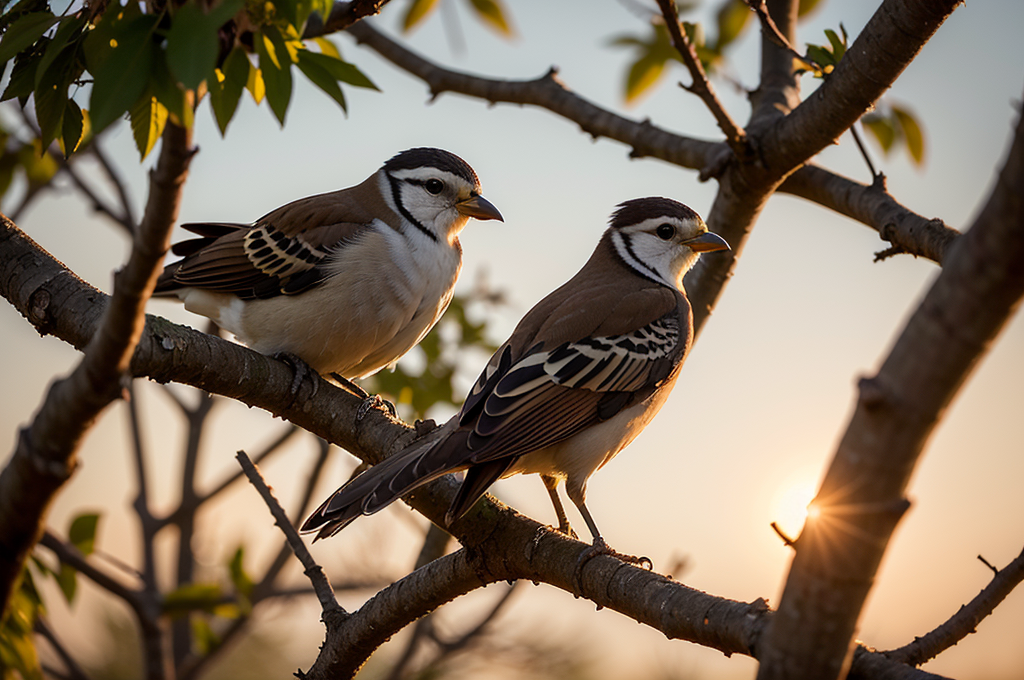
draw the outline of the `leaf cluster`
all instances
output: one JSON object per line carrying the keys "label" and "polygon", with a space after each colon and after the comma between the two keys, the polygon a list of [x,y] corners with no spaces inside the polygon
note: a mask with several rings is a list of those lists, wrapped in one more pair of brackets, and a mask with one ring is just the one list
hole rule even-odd
{"label": "leaf cluster", "polygon": [[[20,585],[13,595],[8,614],[0,626],[0,677],[4,680],[42,680],[43,675],[33,638],[36,622],[39,617],[45,615],[45,607],[36,587],[32,569],[27,566],[22,572]],[[68,541],[83,555],[94,553],[99,515],[94,513],[83,513],[73,519],[68,530]],[[39,577],[53,577],[69,605],[73,603],[77,590],[77,570],[66,563],[61,563],[54,569],[34,555],[30,561]]]}
{"label": "leaf cluster", "polygon": [[913,112],[902,106],[889,104],[861,117],[861,124],[888,157],[892,151],[904,146],[913,163],[919,167],[923,165],[925,154],[925,140],[921,125]]}
{"label": "leaf cluster", "polygon": [[[332,7],[330,0],[270,0],[265,3],[243,0],[190,0],[174,3],[111,0],[101,12],[102,5],[69,6],[62,15],[53,14],[48,1],[21,0],[0,18],[4,34],[0,42],[0,75],[14,62],[8,85],[0,97],[0,101],[17,99],[23,108],[32,98],[43,150],[57,139],[65,156],[70,156],[87,141],[127,113],[141,157],[149,154],[168,121],[191,128],[197,104],[209,93],[214,117],[223,136],[235,113],[243,90],[248,90],[258,105],[265,97],[274,116],[283,125],[292,94],[292,65],[345,109],[346,103],[340,84],[377,89],[357,67],[342,60],[336,48],[326,39],[307,41],[300,39],[307,21],[313,13],[326,17]],[[88,89],[88,106],[81,105]]]}
{"label": "leaf cluster", "polygon": [[[510,19],[510,14],[501,0],[464,0],[471,14],[500,35],[507,38],[514,36],[514,32]],[[438,8],[440,0],[410,0],[402,20],[402,32],[409,32],[429,17]]]}

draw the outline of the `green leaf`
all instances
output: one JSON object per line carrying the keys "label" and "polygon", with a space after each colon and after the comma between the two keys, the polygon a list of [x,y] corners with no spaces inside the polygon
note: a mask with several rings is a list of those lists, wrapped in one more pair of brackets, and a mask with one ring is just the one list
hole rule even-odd
{"label": "green leaf", "polygon": [[208,80],[211,99],[211,107],[222,135],[226,134],[227,128],[237,109],[241,94],[248,81],[252,67],[244,50],[240,47],[235,47],[224,61],[221,69],[217,69],[213,77]]}
{"label": "green leaf", "polygon": [[77,570],[65,563],[61,563],[60,570],[54,574],[54,576],[68,604],[72,605],[77,589]]}
{"label": "green leaf", "polygon": [[38,84],[35,90],[35,110],[43,146],[47,148],[60,132],[68,98],[68,87],[74,74],[75,48],[69,47],[64,49],[41,78],[37,76]]}
{"label": "green leaf", "polygon": [[915,164],[920,167],[923,163],[925,150],[925,143],[922,130],[915,116],[910,112],[905,109],[892,105],[891,109],[896,121],[902,129],[902,135],[907,145],[911,157]]}
{"label": "green leaf", "polygon": [[148,93],[135,102],[133,106],[145,106],[149,96],[155,96],[158,102],[164,106],[172,120],[182,127],[191,128],[194,116],[192,104],[194,100],[194,92],[184,90],[182,86],[171,72],[163,52],[158,50],[155,59],[150,80],[150,88]]}
{"label": "green leaf", "polygon": [[74,518],[68,530],[68,540],[84,555],[89,555],[94,551],[99,517],[98,513],[82,513]]}
{"label": "green leaf", "polygon": [[87,128],[82,110],[72,99],[67,99],[66,106],[62,123],[62,131],[60,139],[61,149],[66,159],[76,152],[84,139]]}
{"label": "green leaf", "polygon": [[50,12],[46,11],[26,14],[11,24],[0,40],[0,64],[5,63],[25,49],[37,42],[59,19]]}
{"label": "green leaf", "polygon": [[244,568],[244,546],[240,545],[233,555],[228,564],[230,577],[238,594],[246,598],[250,596],[255,583]]}
{"label": "green leaf", "polygon": [[220,646],[222,641],[220,637],[213,629],[209,622],[204,617],[196,616],[191,619],[192,638],[198,652],[202,657],[206,657],[216,651]]}
{"label": "green leaf", "polygon": [[196,89],[214,67],[219,53],[219,26],[210,21],[196,1],[192,0],[179,7],[175,13],[167,36],[166,55],[168,65],[172,73],[186,89]]}
{"label": "green leaf", "polygon": [[210,9],[206,19],[218,29],[235,17],[244,6],[244,0],[223,0]]}
{"label": "green leaf", "polygon": [[73,18],[63,21],[52,39],[48,43],[45,51],[37,69],[36,86],[38,86],[40,81],[50,66],[68,43],[72,36],[84,26],[85,22],[84,18]]}
{"label": "green leaf", "polygon": [[724,49],[738,38],[746,26],[752,14],[751,10],[744,0],[726,0],[716,15],[717,31],[717,37],[714,51],[720,54]]}
{"label": "green leaf", "polygon": [[823,47],[817,45],[807,44],[807,55],[819,65],[827,72],[826,67],[835,65],[835,60],[832,53]]}
{"label": "green leaf", "polygon": [[304,50],[299,52],[299,57],[309,62],[315,63],[327,71],[335,80],[343,82],[353,86],[371,89],[379,91],[376,85],[353,64],[322,54]]}
{"label": "green leaf", "polygon": [[94,80],[89,109],[95,133],[99,133],[126,112],[144,93],[148,84],[157,50],[151,36],[159,17],[151,15],[144,15],[131,20],[118,30],[113,38],[112,52],[99,69],[93,72]]}
{"label": "green leaf", "polygon": [[323,57],[324,55],[310,53],[306,50],[301,50],[299,54],[298,67],[309,80],[335,100],[343,110],[347,112],[347,108],[344,95],[340,87],[330,72],[314,60],[310,59],[309,56],[316,56]]}
{"label": "green leaf", "polygon": [[87,34],[83,43],[83,51],[89,71],[94,74],[103,68],[107,60],[112,56],[114,48],[111,41],[116,39],[119,32],[124,30],[124,27],[132,21],[143,16],[139,4],[134,2],[122,7],[118,2],[110,2],[106,11],[100,18],[96,26]]}
{"label": "green leaf", "polygon": [[0,666],[4,679],[19,677],[23,680],[42,680],[43,676],[35,646],[33,628],[36,619],[43,608],[30,571],[27,567],[22,570],[18,588],[11,595],[7,614],[0,626]]}
{"label": "green leaf", "polygon": [[844,43],[832,29],[825,29],[825,34],[831,45],[835,63],[838,63],[842,58],[846,50],[846,46]]}
{"label": "green leaf", "polygon": [[24,170],[30,185],[37,186],[45,185],[50,182],[57,171],[58,166],[53,156],[42,145],[40,139],[36,138],[31,143],[24,146],[18,151],[19,161]]}
{"label": "green leaf", "polygon": [[479,18],[503,35],[509,37],[513,35],[513,31],[506,17],[506,11],[498,0],[469,0],[470,7],[477,13]]}
{"label": "green leaf", "polygon": [[632,102],[657,82],[660,78],[664,70],[665,60],[654,57],[644,56],[637,60],[630,69],[627,76],[625,90],[625,98],[627,102]]}
{"label": "green leaf", "polygon": [[35,74],[42,57],[39,53],[29,55],[21,54],[16,60],[6,89],[1,97],[0,101],[7,101],[14,98],[27,98],[35,90]]}
{"label": "green leaf", "polygon": [[814,10],[821,2],[821,0],[799,0],[798,13],[798,18],[803,18]]}
{"label": "green leaf", "polygon": [[889,118],[876,113],[864,115],[861,119],[862,126],[870,133],[886,154],[890,151],[896,139],[897,131]]}
{"label": "green leaf", "polygon": [[219,585],[211,583],[194,583],[182,586],[172,591],[165,596],[162,605],[162,612],[173,616],[178,616],[197,610],[212,612],[223,604],[223,595]]}
{"label": "green leaf", "polygon": [[402,22],[402,31],[407,32],[417,25],[430,13],[434,10],[439,0],[413,0],[410,3]]}
{"label": "green leaf", "polygon": [[263,28],[263,33],[258,33],[253,36],[259,56],[259,63],[266,89],[266,97],[273,113],[283,127],[292,92],[291,62],[279,33],[272,27],[268,26]]}
{"label": "green leaf", "polygon": [[158,101],[156,96],[151,95],[143,98],[130,110],[130,117],[132,132],[142,161],[146,158],[162,134],[168,118],[168,109]]}

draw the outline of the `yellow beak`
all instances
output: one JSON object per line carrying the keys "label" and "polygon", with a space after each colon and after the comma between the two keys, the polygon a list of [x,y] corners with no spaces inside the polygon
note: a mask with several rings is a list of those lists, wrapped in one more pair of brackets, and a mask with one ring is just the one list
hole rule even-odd
{"label": "yellow beak", "polygon": [[712,252],[726,250],[730,250],[730,246],[723,238],[716,234],[711,232],[705,232],[699,236],[682,242],[682,245],[687,246],[691,250],[698,253],[705,252]]}
{"label": "yellow beak", "polygon": [[504,222],[503,217],[495,206],[485,198],[479,195],[474,195],[469,198],[462,201],[457,202],[455,206],[459,213],[468,217],[473,217],[480,220],[489,220],[494,219]]}

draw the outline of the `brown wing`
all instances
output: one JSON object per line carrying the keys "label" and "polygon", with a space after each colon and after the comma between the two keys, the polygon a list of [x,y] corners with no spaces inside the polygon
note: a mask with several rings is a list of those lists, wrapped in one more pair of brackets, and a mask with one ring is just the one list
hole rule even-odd
{"label": "brown wing", "polygon": [[168,266],[158,281],[156,294],[170,293],[181,288],[190,287],[234,294],[245,300],[297,294],[319,284],[326,276],[325,265],[332,252],[356,240],[369,228],[375,217],[391,219],[392,213],[380,197],[372,178],[357,187],[294,201],[262,217],[253,225],[210,223],[182,225],[202,237],[174,245],[171,251],[185,258]]}

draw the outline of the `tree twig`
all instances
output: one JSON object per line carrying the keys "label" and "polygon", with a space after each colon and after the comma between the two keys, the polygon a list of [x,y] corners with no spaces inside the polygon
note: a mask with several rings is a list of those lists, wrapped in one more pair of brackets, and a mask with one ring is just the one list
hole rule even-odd
{"label": "tree twig", "polygon": [[312,583],[323,612],[325,620],[332,618],[337,619],[347,617],[347,613],[337,602],[333,590],[322,569],[314,560],[291,522],[258,471],[244,451],[239,450],[236,457],[246,476],[260,494],[275,519],[275,523],[285,535],[292,550],[304,567],[305,573]]}
{"label": "tree twig", "polygon": [[58,656],[63,664],[66,671],[66,677],[72,680],[89,680],[87,675],[79,664],[71,655],[67,648],[57,636],[55,632],[49,624],[45,616],[38,615],[34,624],[34,630],[47,640]]}
{"label": "tree twig", "polygon": [[1001,570],[995,570],[995,574],[991,581],[980,593],[945,622],[933,630],[902,647],[884,652],[887,657],[912,666],[917,666],[931,659],[976,631],[978,624],[983,620],[1008,596],[1010,592],[1024,580],[1024,550],[1014,560]]}
{"label": "tree twig", "polygon": [[731,117],[718,97],[693,46],[681,27],[674,0],[657,0],[674,46],[691,74],[692,84],[683,87],[701,99],[712,114],[734,153],[742,157],[748,154],[746,133]]}

